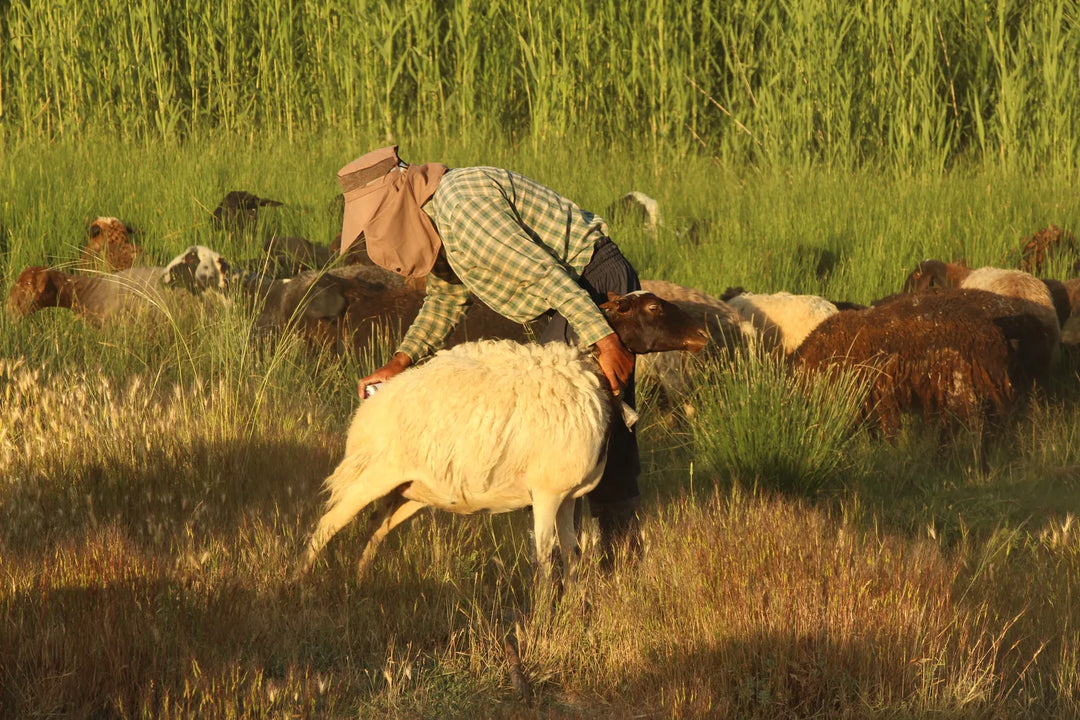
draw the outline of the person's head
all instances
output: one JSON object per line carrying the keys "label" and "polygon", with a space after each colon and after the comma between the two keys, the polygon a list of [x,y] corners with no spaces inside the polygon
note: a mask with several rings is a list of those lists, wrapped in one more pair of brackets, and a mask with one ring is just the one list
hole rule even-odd
{"label": "person's head", "polygon": [[437,232],[421,207],[433,194],[446,167],[439,164],[409,165],[399,158],[396,145],[374,150],[347,164],[337,174],[344,199],[344,210],[340,249],[342,255],[363,233],[369,257],[378,265],[409,277],[426,275],[433,265],[441,245]]}

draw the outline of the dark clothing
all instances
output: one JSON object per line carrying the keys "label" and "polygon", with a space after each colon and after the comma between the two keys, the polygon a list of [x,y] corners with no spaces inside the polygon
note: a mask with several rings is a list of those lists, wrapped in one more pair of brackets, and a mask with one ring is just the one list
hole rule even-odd
{"label": "dark clothing", "polygon": [[[627,427],[619,416],[613,419],[613,427],[605,470],[599,484],[588,495],[592,512],[595,516],[602,505],[620,504],[639,497],[638,478],[640,471],[640,460],[636,433]],[[598,305],[607,301],[607,292],[613,292],[621,295],[640,290],[640,281],[635,271],[614,242],[605,237],[599,240],[591,258],[578,281]],[[576,345],[577,336],[565,318],[555,312],[539,340],[543,343],[558,341]],[[635,408],[635,380],[632,374],[622,392],[622,401]]]}

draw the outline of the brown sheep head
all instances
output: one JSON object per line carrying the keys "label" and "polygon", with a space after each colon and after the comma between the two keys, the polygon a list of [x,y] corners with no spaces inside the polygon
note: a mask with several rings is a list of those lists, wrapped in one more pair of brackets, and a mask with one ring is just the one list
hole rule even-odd
{"label": "brown sheep head", "polygon": [[621,296],[614,293],[608,293],[608,301],[599,306],[605,317],[627,349],[636,354],[677,350],[700,352],[708,342],[708,335],[703,325],[672,303],[646,291],[636,291]]}
{"label": "brown sheep head", "polygon": [[97,217],[91,223],[88,230],[89,239],[82,251],[80,265],[87,268],[109,271],[129,269],[141,253],[141,249],[130,241],[130,236],[138,232],[114,217]]}
{"label": "brown sheep head", "polygon": [[7,304],[8,311],[17,321],[43,308],[57,306],[61,300],[61,296],[67,285],[66,280],[61,272],[38,266],[29,266],[20,273],[9,293]]}
{"label": "brown sheep head", "polygon": [[931,288],[958,288],[961,282],[970,272],[965,260],[962,259],[954,263],[948,263],[937,260],[925,260],[919,264],[917,268],[908,275],[904,282],[902,292],[907,293],[924,291]]}

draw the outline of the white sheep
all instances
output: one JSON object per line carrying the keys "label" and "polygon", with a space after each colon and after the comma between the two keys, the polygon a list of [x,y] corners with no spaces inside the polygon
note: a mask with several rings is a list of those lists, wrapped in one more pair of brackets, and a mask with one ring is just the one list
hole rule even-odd
{"label": "white sheep", "polygon": [[361,403],[349,428],[344,459],[324,483],[330,494],[328,507],[312,535],[301,569],[306,573],[328,541],[367,505],[388,495],[391,501],[373,520],[374,531],[358,562],[361,575],[370,563],[379,544],[391,530],[427,505],[458,513],[504,512],[532,505],[537,559],[547,573],[557,534],[564,567],[572,568],[579,555],[573,520],[574,501],[597,486],[606,463],[608,431],[613,415],[613,397],[599,375],[595,361],[580,350],[561,343],[540,345],[498,340],[466,343],[436,354],[431,360],[387,381],[371,398]]}
{"label": "white sheep", "polygon": [[737,310],[747,323],[744,327],[751,345],[756,341],[768,351],[781,350],[785,356],[794,352],[810,332],[824,320],[840,311],[833,303],[821,297],[812,295],[797,295],[786,292],[759,294],[743,292],[727,299],[728,304]]}
{"label": "white sheep", "polygon": [[1050,334],[1060,338],[1060,323],[1052,294],[1046,282],[1026,272],[1019,270],[991,267],[987,266],[972,270],[960,282],[960,289],[971,289],[984,290],[1006,296],[1030,301],[1045,309],[1045,314],[1040,315],[1040,320],[1044,322]]}

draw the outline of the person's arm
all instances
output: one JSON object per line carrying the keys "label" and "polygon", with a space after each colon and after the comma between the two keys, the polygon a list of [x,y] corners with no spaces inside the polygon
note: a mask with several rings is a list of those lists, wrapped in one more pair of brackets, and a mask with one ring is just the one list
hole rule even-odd
{"label": "person's arm", "polygon": [[427,278],[427,292],[422,306],[392,358],[384,366],[359,380],[358,391],[362,398],[366,387],[390,379],[441,347],[450,332],[466,313],[470,304],[470,294],[463,285],[447,281],[430,274]]}

